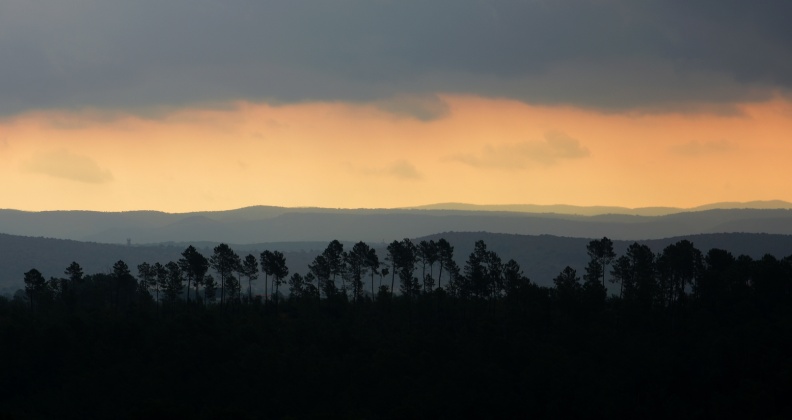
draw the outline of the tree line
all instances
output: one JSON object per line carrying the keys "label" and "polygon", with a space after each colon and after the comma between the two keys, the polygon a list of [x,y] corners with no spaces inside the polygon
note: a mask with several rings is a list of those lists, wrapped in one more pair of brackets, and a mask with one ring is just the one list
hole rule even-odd
{"label": "tree line", "polygon": [[[52,304],[75,305],[82,301],[97,305],[99,300],[112,307],[174,305],[178,300],[198,305],[260,303],[277,303],[285,298],[295,301],[340,301],[344,302],[383,301],[397,296],[407,301],[439,294],[453,299],[492,302],[505,301],[527,303],[531,296],[545,295],[560,306],[602,307],[607,301],[627,307],[649,310],[677,308],[695,302],[707,305],[719,305],[726,301],[754,296],[773,301],[788,299],[792,290],[792,255],[780,260],[769,254],[758,260],[742,255],[735,257],[730,252],[716,248],[703,253],[687,240],[681,240],[656,253],[647,246],[634,242],[621,257],[615,254],[612,240],[605,238],[589,241],[586,250],[590,259],[582,276],[568,265],[553,280],[554,288],[539,287],[527,277],[514,259],[505,262],[482,241],[478,241],[461,269],[454,259],[454,247],[444,239],[414,242],[407,238],[389,243],[382,261],[374,248],[361,241],[346,250],[341,242],[334,240],[309,264],[305,274],[290,271],[283,253],[269,250],[242,258],[227,243],[216,246],[208,258],[191,245],[186,248],[178,261],[137,265],[136,275],[124,261],[115,262],[110,273],[85,275],[77,261],[65,268],[65,277],[51,277],[48,281],[36,268],[24,273],[24,295],[31,309]],[[253,284],[263,276],[263,294],[253,294]],[[608,297],[608,281],[619,288]],[[288,295],[281,288],[288,285]]]}

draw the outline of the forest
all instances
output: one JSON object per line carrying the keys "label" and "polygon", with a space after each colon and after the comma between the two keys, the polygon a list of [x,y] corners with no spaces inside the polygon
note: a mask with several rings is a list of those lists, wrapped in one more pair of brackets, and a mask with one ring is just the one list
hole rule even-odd
{"label": "forest", "polygon": [[[647,245],[632,243],[623,255],[616,255],[610,238],[591,240],[585,248],[590,259],[582,274],[567,266],[553,280],[554,287],[543,287],[528,279],[514,260],[504,261],[479,240],[461,268],[454,260],[454,248],[447,240],[391,241],[384,256],[361,240],[349,249],[334,239],[302,272],[289,268],[283,254],[276,250],[240,256],[228,244],[219,244],[207,257],[190,245],[177,261],[129,266],[123,261],[115,262],[110,273],[85,274],[77,261],[65,267],[63,277],[45,278],[35,267],[23,273],[25,286],[11,298],[0,297],[0,358],[4,363],[0,377],[0,417],[17,418],[98,417],[137,418],[163,414],[195,418],[251,418],[558,417],[707,417],[733,415],[769,417],[790,415],[789,393],[792,389],[792,256],[753,258],[714,248],[705,253],[683,239],[655,254]],[[263,283],[265,293],[252,293],[255,282]]]}

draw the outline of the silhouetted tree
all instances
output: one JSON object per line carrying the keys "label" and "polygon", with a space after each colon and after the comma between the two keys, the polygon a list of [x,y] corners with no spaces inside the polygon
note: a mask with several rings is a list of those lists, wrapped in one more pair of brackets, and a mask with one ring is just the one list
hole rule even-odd
{"label": "silhouetted tree", "polygon": [[289,280],[289,288],[290,294],[292,299],[302,299],[304,295],[303,294],[305,287],[304,280],[303,276],[298,273],[294,273]]}
{"label": "silhouetted tree", "polygon": [[353,300],[355,303],[362,295],[362,291],[363,287],[362,278],[368,269],[368,264],[371,248],[365,243],[361,241],[354,245],[352,249],[348,252],[344,252],[343,256],[351,284],[352,284]]}
{"label": "silhouetted tree", "polygon": [[[607,290],[600,281],[600,279],[592,276],[586,275],[584,278],[584,282],[582,288],[582,295],[585,299],[585,301],[590,309],[599,308],[604,302],[607,297]],[[588,270],[590,267],[587,267],[587,272]],[[595,270],[599,272],[599,269]]]}
{"label": "silhouetted tree", "polygon": [[65,273],[69,279],[73,286],[74,285],[79,284],[83,279],[84,274],[82,268],[77,262],[73,262],[66,268]]}
{"label": "silhouetted tree", "polygon": [[268,250],[264,250],[260,255],[261,270],[265,275],[265,301],[269,300],[270,295],[268,281],[269,277],[273,275],[273,253]]}
{"label": "silhouetted tree", "polygon": [[487,274],[487,295],[492,300],[500,298],[504,290],[503,269],[503,264],[501,259],[498,254],[493,251],[488,251],[486,254]]}
{"label": "silhouetted tree", "polygon": [[156,283],[156,273],[155,268],[148,263],[144,262],[137,266],[138,272],[138,289],[142,295],[150,296],[149,287]]}
{"label": "silhouetted tree", "polygon": [[420,292],[420,287],[417,279],[414,275],[417,261],[417,247],[407,237],[400,242],[398,249],[397,259],[398,273],[400,280],[400,289],[403,295],[410,299],[415,296]]}
{"label": "silhouetted tree", "polygon": [[272,254],[271,264],[273,279],[273,284],[275,289],[274,293],[276,300],[278,297],[278,292],[280,284],[282,284],[283,280],[288,276],[289,272],[285,259],[284,255],[278,251],[274,251]]}
{"label": "silhouetted tree", "polygon": [[231,274],[226,278],[225,282],[227,294],[227,301],[231,304],[240,301],[240,292],[241,286],[239,281],[237,277]]}
{"label": "silhouetted tree", "polygon": [[580,279],[577,275],[576,271],[570,267],[568,265],[557,277],[553,279],[553,281],[556,287],[555,294],[556,299],[560,302],[563,302],[565,305],[574,304],[578,301],[582,290]]}
{"label": "silhouetted tree", "polygon": [[780,260],[771,254],[766,254],[760,259],[755,261],[751,270],[754,274],[751,282],[758,303],[764,312],[771,313],[779,308],[784,308],[788,311],[790,299],[792,300],[792,258],[785,258]]}
{"label": "silhouetted tree", "polygon": [[50,296],[55,300],[60,300],[62,294],[65,289],[63,283],[65,283],[67,279],[56,278],[58,277],[51,276],[48,281],[47,284],[49,291]]}
{"label": "silhouetted tree", "polygon": [[204,298],[207,303],[214,302],[216,298],[216,292],[217,284],[212,275],[207,275],[204,279]]}
{"label": "silhouetted tree", "polygon": [[430,265],[430,275],[432,275],[432,268],[434,264],[438,259],[438,247],[434,240],[427,241],[423,239],[418,245],[416,251],[416,255],[422,266],[422,279],[424,292],[427,292],[427,286],[425,281],[426,277],[426,266]]}
{"label": "silhouetted tree", "polygon": [[209,267],[209,261],[191,245],[181,253],[182,257],[179,261],[179,264],[187,280],[187,301],[190,302],[190,290],[193,283],[197,286],[199,284],[203,282],[203,279]]}
{"label": "silhouetted tree", "polygon": [[379,273],[380,262],[377,254],[375,248],[369,248],[366,258],[366,266],[370,273],[371,277],[372,299],[374,299],[374,275]]}
{"label": "silhouetted tree", "polygon": [[153,273],[155,277],[151,277],[154,281],[153,287],[155,288],[156,296],[156,301],[158,307],[160,300],[159,297],[159,292],[165,285],[167,281],[167,271],[165,267],[161,263],[157,262],[152,267]]}
{"label": "silhouetted tree", "polygon": [[240,266],[241,262],[239,256],[226,244],[222,243],[214,248],[214,253],[210,259],[210,266],[216,271],[220,277],[221,293],[221,305],[223,305],[225,301],[225,281]]}
{"label": "silhouetted tree", "polygon": [[241,274],[247,277],[249,285],[249,298],[252,302],[253,297],[252,294],[252,281],[258,279],[259,266],[258,262],[255,256],[249,254],[245,258],[242,265]]}
{"label": "silhouetted tree", "polygon": [[330,265],[324,255],[318,255],[309,266],[310,273],[311,273],[317,278],[317,289],[322,292],[324,292],[326,297],[329,298],[335,295],[336,291],[334,282],[330,279],[331,273]]}
{"label": "silhouetted tree", "polygon": [[523,273],[518,263],[515,260],[511,259],[504,265],[503,269],[504,289],[507,297],[515,297],[521,295],[530,284],[529,280]]}
{"label": "silhouetted tree", "polygon": [[73,261],[66,269],[64,273],[68,276],[68,282],[64,282],[64,286],[67,290],[64,291],[65,297],[69,303],[75,299],[75,292],[80,286],[83,280],[83,271],[81,267],[78,263]]}
{"label": "silhouetted tree", "polygon": [[710,249],[704,258],[705,267],[700,279],[696,284],[696,288],[695,293],[705,307],[718,308],[732,300],[735,296],[748,293],[747,289],[741,281],[738,270],[736,270],[737,260],[730,252],[720,249]]}
{"label": "silhouetted tree", "polygon": [[438,287],[441,287],[442,275],[444,267],[447,271],[451,265],[455,263],[453,259],[453,255],[454,249],[446,239],[442,238],[437,241],[437,256],[440,267],[438,278]]}
{"label": "silhouetted tree", "polygon": [[178,263],[171,261],[166,264],[165,268],[167,272],[165,286],[163,290],[166,300],[171,304],[175,302],[182,291],[184,286],[184,277],[181,268]]}
{"label": "silhouetted tree", "polygon": [[113,274],[115,294],[115,304],[118,308],[122,303],[127,304],[133,300],[138,285],[127,264],[124,261],[120,260],[113,265]]}
{"label": "silhouetted tree", "polygon": [[448,294],[459,299],[469,299],[472,295],[472,287],[470,286],[468,277],[462,274],[462,269],[458,266],[454,260],[451,260],[446,267],[446,269],[449,279],[447,283]]}
{"label": "silhouetted tree", "polygon": [[30,303],[31,311],[34,307],[34,302],[37,302],[42,299],[47,291],[47,285],[46,280],[42,274],[36,269],[32,269],[25,273],[24,272],[25,293],[26,293]]}
{"label": "silhouetted tree", "polygon": [[[343,274],[345,266],[345,262],[343,256],[344,252],[343,245],[337,240],[332,240],[322,254],[327,262],[330,274],[334,283],[336,276]],[[343,285],[341,290],[344,290]]]}
{"label": "silhouetted tree", "polygon": [[399,257],[401,254],[402,243],[395,240],[387,246],[387,252],[386,259],[391,265],[390,269],[391,275],[391,293],[395,292],[394,291],[395,283],[395,277],[397,272],[399,268]]}
{"label": "silhouetted tree", "polygon": [[620,283],[620,297],[628,303],[635,303],[649,309],[658,298],[659,286],[658,288],[655,261],[655,255],[648,246],[639,244],[635,242],[628,247],[626,254],[620,257],[615,261],[611,273],[613,277],[611,281]]}
{"label": "silhouetted tree", "polygon": [[435,281],[430,269],[430,273],[426,274],[424,278],[424,287],[425,293],[430,293],[435,290]]}
{"label": "silhouetted tree", "polygon": [[693,243],[687,240],[681,240],[674,244],[668,246],[664,249],[657,262],[664,294],[669,305],[679,302],[686,296],[686,290],[687,286],[693,286],[696,280],[703,270],[703,257],[700,251],[694,247]]}
{"label": "silhouetted tree", "polygon": [[[309,271],[303,278],[303,291],[302,296],[308,298],[319,300],[320,298],[319,286],[318,280],[314,274],[314,273]],[[315,286],[314,284],[315,280],[317,282]]]}
{"label": "silhouetted tree", "polygon": [[601,240],[591,240],[587,246],[587,250],[590,260],[586,268],[586,279],[600,282],[603,290],[606,289],[605,276],[607,266],[611,263],[616,256],[613,250],[613,244],[611,240],[604,236]]}
{"label": "silhouetted tree", "polygon": [[484,241],[480,240],[475,243],[473,251],[466,262],[464,269],[464,276],[467,280],[459,285],[461,296],[474,296],[478,298],[486,298],[493,299],[499,296],[503,286],[502,274],[503,270],[501,259],[496,253],[487,250],[487,247]]}

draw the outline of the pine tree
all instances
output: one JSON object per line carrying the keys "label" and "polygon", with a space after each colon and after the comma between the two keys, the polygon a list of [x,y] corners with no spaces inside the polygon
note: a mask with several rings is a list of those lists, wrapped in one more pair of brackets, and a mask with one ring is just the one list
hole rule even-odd
{"label": "pine tree", "polygon": [[220,277],[221,295],[221,305],[225,304],[225,280],[237,270],[241,263],[239,256],[225,243],[222,243],[214,248],[214,252],[210,259],[210,266],[216,271]]}

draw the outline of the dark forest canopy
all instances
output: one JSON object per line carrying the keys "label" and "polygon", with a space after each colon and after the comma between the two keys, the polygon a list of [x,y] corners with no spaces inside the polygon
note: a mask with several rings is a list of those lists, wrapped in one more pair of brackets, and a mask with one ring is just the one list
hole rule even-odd
{"label": "dark forest canopy", "polygon": [[[607,237],[586,243],[589,262],[583,271],[566,267],[555,276],[552,287],[540,286],[526,277],[517,261],[503,259],[479,240],[461,264],[455,263],[453,245],[441,239],[391,241],[383,254],[362,241],[349,246],[334,240],[305,268],[292,267],[277,249],[242,256],[223,243],[206,256],[190,245],[176,261],[131,266],[117,260],[110,273],[86,274],[77,261],[64,268],[64,276],[47,278],[34,268],[24,273],[25,288],[12,299],[0,298],[0,359],[17,361],[0,375],[1,401],[12,417],[47,417],[66,412],[85,416],[142,417],[169,412],[200,418],[231,416],[246,418],[317,417],[322,416],[354,418],[567,416],[642,417],[710,417],[736,413],[762,417],[789,414],[788,392],[792,390],[792,368],[787,357],[792,348],[792,256],[751,258],[716,248],[704,252],[685,239],[655,251],[637,241],[618,254]],[[252,293],[254,283],[264,283],[263,294]]]}

